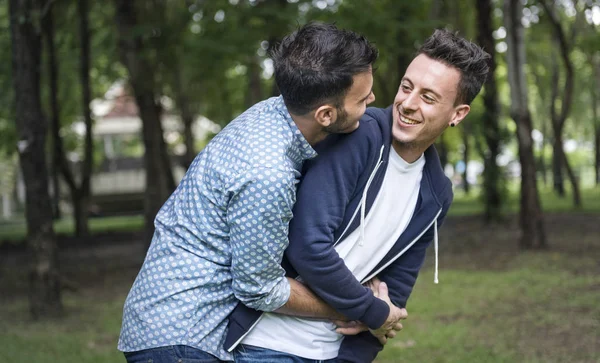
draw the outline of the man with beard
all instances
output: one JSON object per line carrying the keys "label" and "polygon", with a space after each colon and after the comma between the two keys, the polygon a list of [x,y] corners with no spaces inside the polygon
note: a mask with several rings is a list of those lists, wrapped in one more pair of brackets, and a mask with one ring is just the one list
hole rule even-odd
{"label": "man with beard", "polygon": [[[367,308],[374,292],[361,284],[370,284],[375,291],[388,292],[394,306],[405,307],[425,257],[427,247],[433,242],[435,251],[435,280],[437,284],[438,232],[453,199],[452,184],[445,175],[433,143],[448,127],[456,127],[470,111],[470,104],[479,92],[489,72],[489,55],[478,46],[446,30],[437,30],[421,47],[402,79],[393,105],[385,109],[369,108],[361,119],[359,128],[351,134],[330,136],[318,146],[319,156],[307,163],[305,175],[299,187],[293,218],[290,224],[290,243],[283,263],[290,277],[297,277],[325,301],[344,315],[349,316]],[[334,325],[331,321],[310,319],[259,312],[240,306],[230,318],[230,327],[226,347],[234,351],[236,362],[371,362],[382,348],[386,338],[378,340],[362,323]],[[387,332],[388,339],[396,335],[396,329]]]}
{"label": "man with beard", "polygon": [[[124,352],[128,362],[173,362],[191,361],[214,362],[232,359],[232,355],[223,348],[228,316],[238,303],[258,310],[325,318],[345,318],[319,299],[302,284],[286,276],[280,263],[288,241],[288,228],[303,163],[317,155],[313,146],[331,133],[348,133],[355,130],[368,104],[374,101],[372,67],[378,52],[364,37],[328,24],[310,23],[285,38],[274,54],[275,79],[282,95],[256,104],[234,120],[217,135],[195,159],[176,190],[163,205],[155,220],[155,232],[143,265],[125,302],[122,327],[118,348]],[[386,334],[406,312],[392,305],[387,296],[370,299],[368,309],[346,316],[366,323],[381,334]]]}

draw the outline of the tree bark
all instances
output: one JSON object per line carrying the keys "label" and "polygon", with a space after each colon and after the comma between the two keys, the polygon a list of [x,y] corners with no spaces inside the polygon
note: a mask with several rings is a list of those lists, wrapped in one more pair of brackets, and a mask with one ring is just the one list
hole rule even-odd
{"label": "tree bark", "polygon": [[12,69],[16,108],[15,119],[19,141],[18,145],[20,162],[26,190],[27,245],[30,256],[29,271],[29,291],[30,311],[34,319],[62,316],[63,309],[61,298],[56,238],[53,231],[51,202],[48,191],[48,176],[45,157],[45,143],[47,131],[47,123],[43,115],[40,97],[41,41],[39,31],[40,25],[34,15],[43,15],[42,1],[32,0],[10,0],[9,7],[12,50]]}
{"label": "tree bark", "polygon": [[444,138],[444,133],[442,133],[442,135],[437,139],[436,144],[436,148],[438,152],[442,169],[446,169],[445,168],[448,163],[448,150],[447,145]]}
{"label": "tree bark", "polygon": [[76,200],[74,200],[75,217],[75,232],[78,237],[84,237],[89,235],[89,218],[90,204],[91,178],[93,158],[93,150],[92,123],[90,106],[91,100],[91,92],[89,71],[90,69],[90,42],[88,0],[78,0],[80,43],[81,50],[80,55],[80,78],[82,90],[82,112],[84,116],[85,131],[84,152],[84,158],[81,173],[81,184],[74,196],[76,196]]}
{"label": "tree bark", "polygon": [[51,115],[50,122],[51,160],[50,175],[51,173],[53,191],[52,200],[53,215],[55,219],[60,219],[61,215],[59,206],[60,196],[59,173],[62,167],[62,162],[61,158],[64,154],[62,152],[62,140],[59,135],[60,125],[60,107],[58,101],[58,70],[55,53],[54,40],[53,5],[49,3],[47,12],[44,17],[42,26],[44,31],[47,49],[47,64],[49,77],[48,78],[50,91],[49,94],[49,102]]}
{"label": "tree bark", "polygon": [[541,209],[536,181],[535,162],[533,151],[532,128],[531,116],[528,107],[528,100],[527,85],[525,77],[525,46],[523,38],[523,27],[521,23],[522,5],[521,0],[506,0],[504,4],[504,20],[507,33],[507,52],[508,76],[511,93],[511,116],[517,125],[517,136],[519,148],[519,158],[521,166],[521,172],[520,223],[521,233],[520,248],[532,248],[539,249],[547,247],[546,237],[543,222],[543,214]]}
{"label": "tree bark", "polygon": [[157,101],[155,79],[151,76],[156,73],[147,54],[150,49],[139,33],[138,17],[136,13],[136,1],[126,0],[115,0],[116,10],[116,19],[119,41],[119,51],[122,62],[128,70],[130,83],[133,89],[143,126],[142,133],[145,148],[144,161],[146,172],[145,211],[145,237],[149,244],[154,231],[154,219],[161,206],[174,189],[175,185],[164,139],[161,121],[161,109]]}
{"label": "tree bark", "polygon": [[261,68],[258,62],[259,62],[258,56],[251,56],[247,65],[248,87],[246,95],[246,108],[248,108],[262,100],[262,91]]}
{"label": "tree bark", "polygon": [[463,153],[464,169],[462,177],[463,181],[463,189],[465,194],[469,194],[470,190],[470,184],[468,180],[468,166],[470,154],[470,150],[469,135],[469,129],[463,125],[462,131],[463,147],[464,145]]}
{"label": "tree bark", "polygon": [[483,185],[484,189],[485,207],[484,219],[486,223],[497,221],[501,219],[502,201],[500,187],[500,180],[502,176],[496,161],[500,152],[501,136],[499,121],[500,107],[498,99],[498,93],[495,75],[496,64],[495,55],[495,41],[493,37],[492,4],[491,0],[476,0],[478,37],[477,35],[478,43],[490,54],[491,58],[489,62],[490,70],[485,84],[483,97],[484,107],[484,112],[481,118],[483,133],[488,149],[484,156],[484,178]]}
{"label": "tree bark", "polygon": [[180,115],[183,126],[183,130],[184,144],[186,149],[183,160],[183,167],[187,170],[196,156],[195,145],[195,141],[193,133],[194,114],[193,113],[184,87],[182,78],[181,67],[177,67],[174,71],[175,82],[174,93],[176,98],[176,102],[180,111]]}
{"label": "tree bark", "polygon": [[551,121],[554,139],[552,144],[553,148],[552,161],[553,188],[558,196],[563,197],[566,195],[564,185],[564,180],[562,158],[562,151],[563,147],[562,142],[562,132],[560,122],[558,121],[554,104],[557,102],[558,94],[559,73],[558,66],[554,57],[552,57],[552,75],[551,79],[552,81],[550,103],[550,107]]}
{"label": "tree bark", "polygon": [[594,136],[595,159],[594,165],[595,173],[595,182],[598,187],[600,184],[600,118],[598,112],[598,92],[597,88],[600,83],[600,62],[597,60],[600,59],[600,55],[596,58],[590,57],[593,71],[594,82],[593,80],[591,83],[592,109],[593,111],[594,133],[595,137]]}
{"label": "tree bark", "polygon": [[553,94],[551,106],[551,114],[552,122],[555,134],[555,153],[559,153],[555,157],[556,168],[565,167],[572,189],[574,206],[580,208],[582,204],[580,193],[579,184],[566,155],[563,148],[562,141],[560,143],[556,140],[562,140],[562,132],[572,104],[573,91],[574,85],[574,73],[572,60],[570,58],[570,45],[567,40],[565,33],[555,12],[555,9],[547,4],[547,0],[542,0],[541,3],[549,19],[554,31],[554,36],[559,45],[560,54],[565,70],[565,81],[562,93],[562,98],[560,104],[560,112]]}

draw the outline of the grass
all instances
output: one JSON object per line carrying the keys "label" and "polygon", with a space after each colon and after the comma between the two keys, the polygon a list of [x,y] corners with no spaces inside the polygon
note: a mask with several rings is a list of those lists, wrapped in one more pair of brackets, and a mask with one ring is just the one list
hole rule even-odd
{"label": "grass", "polygon": [[[486,228],[471,217],[454,217],[449,219],[441,236],[440,285],[433,284],[432,261],[428,256],[408,305],[409,317],[404,324],[404,330],[389,343],[377,359],[378,363],[406,362],[529,363],[600,362],[600,275],[599,271],[600,243],[597,215],[550,215],[548,223],[551,250],[523,252],[516,249],[515,228],[500,226]],[[43,322],[31,322],[28,317],[26,296],[17,296],[0,302],[0,362],[24,361],[39,362],[124,362],[122,355],[116,350],[123,302],[137,271],[137,266],[121,268],[116,264],[107,267],[104,261],[97,261],[98,271],[90,271],[95,267],[84,261],[78,261],[67,274],[80,281],[82,288],[77,293],[69,292],[64,299],[68,315],[62,320]],[[14,277],[0,265],[0,277]],[[15,265],[15,273],[22,274],[22,269]]]}
{"label": "grass", "polygon": [[[390,342],[378,358],[377,362],[532,362],[597,362],[600,358],[600,306],[598,302],[599,275],[575,273],[559,266],[582,265],[594,266],[595,260],[591,257],[583,259],[559,254],[555,256],[553,265],[548,263],[548,256],[531,253],[519,255],[504,271],[472,271],[460,269],[449,269],[442,272],[442,282],[438,285],[432,284],[432,274],[426,269],[419,280],[408,307],[409,317],[402,332]],[[100,296],[92,290],[67,295],[64,300],[67,317],[61,321],[29,322],[25,297],[3,305],[0,314],[0,361],[57,362],[114,362],[125,361],[116,348],[121,320],[121,312],[128,284]]]}
{"label": "grass", "polygon": [[[560,198],[551,189],[541,189],[540,198],[544,212],[564,212],[600,213],[600,187],[593,188],[581,189],[583,206],[580,210],[573,207],[572,199],[569,194],[564,198]],[[142,229],[144,221],[142,215],[132,216],[102,217],[90,218],[90,228],[92,233],[103,232],[137,231]],[[455,199],[449,212],[450,216],[465,216],[482,214],[484,209],[478,189],[476,189],[467,195],[461,190],[455,190]],[[0,222],[0,242],[19,243],[24,240],[26,233],[26,223],[22,219],[12,222]],[[519,193],[517,185],[511,185],[505,210],[505,212],[510,214],[518,212],[519,204]],[[57,234],[74,235],[74,226],[72,218],[64,218],[54,223],[54,229]]]}
{"label": "grass", "polygon": [[[578,209],[574,207],[571,193],[567,189],[567,195],[563,198],[556,195],[551,189],[545,188],[540,189],[540,201],[544,212],[553,213],[567,213],[572,212],[595,213],[600,213],[600,187],[581,189],[582,208]],[[484,211],[484,207],[481,196],[479,194],[480,190],[476,189],[466,195],[463,190],[455,190],[455,198],[450,209],[449,214],[455,216],[481,215]],[[509,188],[507,200],[505,205],[504,212],[510,214],[518,213],[519,207],[519,193],[518,186],[514,185]]]}
{"label": "grass", "polygon": [[531,255],[527,254],[510,270],[499,272],[474,272],[455,270],[443,272],[444,282],[436,287],[430,282],[432,277],[428,272],[421,277],[408,305],[409,317],[401,334],[389,344],[379,357],[378,362],[585,362],[597,362],[600,358],[600,310],[598,305],[600,276],[576,276],[568,272],[547,268],[547,261],[535,261],[536,266],[531,266]]}
{"label": "grass", "polygon": [[[106,232],[116,232],[137,231],[142,229],[144,220],[142,215],[135,215],[131,216],[124,216],[106,217],[90,218],[89,223],[91,233]],[[26,225],[23,219],[19,221],[0,223],[0,244],[4,241],[15,243],[19,243],[25,238],[26,232]],[[72,218],[64,218],[54,223],[54,229],[55,233],[65,235],[73,235],[74,231],[74,224]]]}

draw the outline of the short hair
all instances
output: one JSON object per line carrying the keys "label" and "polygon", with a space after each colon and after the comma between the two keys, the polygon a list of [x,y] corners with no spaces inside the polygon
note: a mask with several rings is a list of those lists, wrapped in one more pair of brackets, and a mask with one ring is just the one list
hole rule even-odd
{"label": "short hair", "polygon": [[437,29],[423,44],[417,52],[417,55],[424,54],[430,58],[441,62],[451,67],[458,69],[461,75],[455,104],[470,104],[480,91],[487,77],[490,67],[490,63],[491,56],[479,46],[459,36],[457,32],[453,32],[447,29]]}
{"label": "short hair", "polygon": [[291,34],[285,37],[282,41],[271,53],[274,65],[275,80],[288,110],[292,113],[299,115],[303,115],[326,102],[333,102],[336,106],[340,106],[345,95],[352,85],[354,75],[368,71],[378,56],[378,51],[365,37],[356,33],[338,28],[333,24],[311,22],[301,27]]}

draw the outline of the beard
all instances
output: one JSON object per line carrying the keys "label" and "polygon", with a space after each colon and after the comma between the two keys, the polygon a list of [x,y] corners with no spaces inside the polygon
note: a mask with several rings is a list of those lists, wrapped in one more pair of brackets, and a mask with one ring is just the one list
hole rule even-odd
{"label": "beard", "polygon": [[337,107],[337,117],[335,122],[326,127],[324,127],[324,131],[329,134],[338,133],[348,133],[354,131],[355,127],[352,127],[357,123],[349,119],[347,113],[344,108]]}

